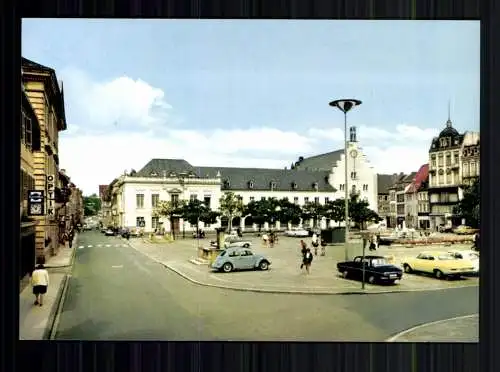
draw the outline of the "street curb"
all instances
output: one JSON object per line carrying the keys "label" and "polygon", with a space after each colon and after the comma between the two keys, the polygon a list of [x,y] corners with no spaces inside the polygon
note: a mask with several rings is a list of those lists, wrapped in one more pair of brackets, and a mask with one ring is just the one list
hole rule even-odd
{"label": "street curb", "polygon": [[60,309],[63,297],[65,294],[67,286],[69,282],[69,275],[65,273],[62,284],[58,289],[55,301],[51,309],[48,320],[47,325],[44,331],[42,338],[44,340],[48,340],[52,339],[55,334],[54,330],[56,326],[56,320],[58,320],[59,310]]}
{"label": "street curb", "polygon": [[[57,268],[64,268],[71,267],[73,266],[76,254],[76,248],[75,244],[77,240],[78,233],[76,233],[74,238],[73,241],[73,247],[75,248],[69,248],[67,249],[72,249],[73,251],[71,255],[70,261],[69,265],[58,265],[52,266],[44,265],[46,269]],[[63,248],[66,249],[66,247]]]}
{"label": "street curb", "polygon": [[407,334],[424,327],[435,325],[451,321],[466,319],[475,317],[479,317],[479,313],[476,313],[472,314],[449,318],[431,322],[423,323],[407,329],[396,334],[384,341],[387,342],[413,342],[411,341],[398,341],[397,339]]}
{"label": "street curb", "polygon": [[372,295],[396,293],[417,292],[422,292],[443,290],[458,289],[469,287],[477,287],[475,286],[466,286],[447,288],[419,289],[397,289],[386,291],[376,291],[368,292],[361,290],[331,291],[316,291],[294,290],[280,290],[236,287],[227,285],[221,285],[201,282],[194,279],[185,274],[173,267],[141,251],[130,244],[127,244],[132,248],[145,256],[161,265],[185,279],[194,284],[207,287],[232,290],[237,291],[241,291],[261,293],[279,294],[324,295]]}

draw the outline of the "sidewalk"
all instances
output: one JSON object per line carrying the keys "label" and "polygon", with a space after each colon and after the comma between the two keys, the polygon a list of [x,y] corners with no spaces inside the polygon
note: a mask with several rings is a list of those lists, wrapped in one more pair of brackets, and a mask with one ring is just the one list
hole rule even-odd
{"label": "sidewalk", "polygon": [[48,339],[68,277],[74,258],[76,250],[75,243],[78,237],[77,233],[74,239],[73,248],[61,247],[59,253],[55,256],[48,258],[45,265],[49,273],[50,281],[47,293],[44,297],[44,304],[42,307],[38,306],[34,306],[34,298],[31,285],[25,286],[20,293],[19,312],[19,340],[37,340]]}
{"label": "sidewalk", "polygon": [[390,338],[387,342],[429,342],[430,339],[433,342],[479,342],[479,315],[476,314],[444,320],[425,324],[415,327],[400,333]]}
{"label": "sidewalk", "polygon": [[[227,274],[213,272],[209,269],[207,261],[196,259],[197,253],[197,240],[178,240],[172,243],[149,243],[136,239],[130,240],[129,245],[188,280],[196,284],[227,289],[275,293],[339,294],[406,292],[411,291],[438,290],[478,285],[478,280],[470,279],[451,281],[444,281],[416,275],[405,275],[402,281],[395,285],[383,286],[366,284],[363,291],[361,287],[361,282],[348,280],[339,277],[336,268],[336,262],[344,260],[344,250],[342,246],[328,246],[326,257],[318,256],[314,259],[310,275],[305,275],[299,268],[301,258],[298,246],[300,240],[283,238],[278,245],[273,248],[265,248],[261,246],[258,240],[253,241],[252,251],[263,254],[271,260],[270,271],[256,271],[234,272]],[[403,256],[415,254],[412,248],[386,248],[378,250],[375,254],[381,255],[390,254],[396,258],[396,263]],[[352,246],[349,251],[351,257],[360,253],[360,247]],[[199,245],[204,246],[209,245],[209,240],[202,240]]]}

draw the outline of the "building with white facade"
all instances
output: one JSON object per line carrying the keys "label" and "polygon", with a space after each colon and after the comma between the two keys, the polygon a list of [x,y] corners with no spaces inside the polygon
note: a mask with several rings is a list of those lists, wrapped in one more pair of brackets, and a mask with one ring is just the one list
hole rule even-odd
{"label": "building with white facade", "polygon": [[[153,159],[137,172],[122,176],[112,182],[109,188],[114,225],[128,227],[144,226],[146,232],[162,227],[167,231],[195,230],[196,226],[187,225],[180,217],[172,219],[172,227],[168,218],[160,219],[155,217],[153,212],[159,200],[167,200],[171,201],[196,199],[201,200],[213,210],[219,210],[219,200],[225,192],[230,191],[240,196],[244,204],[266,198],[287,199],[291,202],[302,206],[308,203],[317,203],[322,204],[345,196],[345,158],[343,150],[332,152],[307,158],[301,158],[293,165],[293,169],[273,169],[193,166],[183,159]],[[348,186],[350,192],[357,193],[361,199],[367,200],[371,209],[377,212],[377,175],[356,140],[355,130],[351,130],[351,139],[348,152],[348,171],[349,175]],[[241,216],[233,220],[233,226],[238,226],[243,229],[256,228],[249,216]],[[211,226],[200,226],[206,229],[210,229],[221,226],[222,220]],[[327,221],[323,219],[320,223],[322,227],[326,227]]]}
{"label": "building with white facade", "polygon": [[462,146],[460,153],[460,166],[461,170],[460,172],[462,179],[462,184],[465,186],[472,185],[475,180],[479,179],[480,169],[480,137],[478,132],[467,131],[464,135]]}

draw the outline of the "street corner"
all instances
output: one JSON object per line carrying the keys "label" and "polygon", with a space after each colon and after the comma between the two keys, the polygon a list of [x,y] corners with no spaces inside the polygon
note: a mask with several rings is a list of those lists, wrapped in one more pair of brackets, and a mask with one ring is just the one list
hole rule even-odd
{"label": "street corner", "polygon": [[419,325],[403,331],[389,338],[387,342],[479,342],[479,314],[469,315],[446,319]]}

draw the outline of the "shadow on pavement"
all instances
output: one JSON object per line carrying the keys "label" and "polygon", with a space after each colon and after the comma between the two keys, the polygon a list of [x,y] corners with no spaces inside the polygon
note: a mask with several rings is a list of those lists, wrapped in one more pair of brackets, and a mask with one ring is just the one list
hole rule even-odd
{"label": "shadow on pavement", "polygon": [[88,319],[83,322],[75,326],[64,329],[59,328],[56,333],[55,339],[60,340],[99,340],[100,338],[95,336],[102,334],[105,330],[109,323],[101,321],[93,321],[92,319]]}
{"label": "shadow on pavement", "polygon": [[64,300],[64,305],[61,314],[68,311],[72,311],[77,309],[79,305],[79,297],[82,286],[79,282],[78,278],[73,277],[69,277],[68,288],[67,287],[66,297]]}

